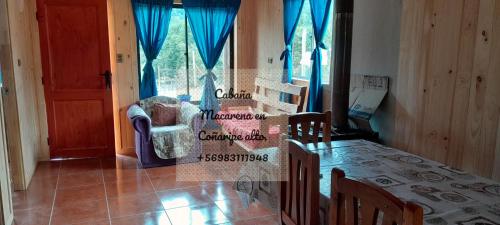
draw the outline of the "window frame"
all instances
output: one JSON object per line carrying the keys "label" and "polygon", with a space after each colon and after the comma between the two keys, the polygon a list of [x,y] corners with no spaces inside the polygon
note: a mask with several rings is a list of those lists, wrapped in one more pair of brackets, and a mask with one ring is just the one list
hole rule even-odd
{"label": "window frame", "polygon": [[[322,42],[330,44],[330,48],[328,53],[326,53],[331,55],[326,60],[323,56],[322,63],[328,62],[329,68],[327,79],[322,79],[322,85],[331,85],[332,83],[334,61],[335,37],[335,7],[333,1],[330,10],[331,10],[329,18],[329,22],[332,27],[332,37],[329,39],[326,38],[326,34]],[[304,82],[309,82],[310,80],[311,71],[309,71],[308,77],[298,76],[298,73],[295,73],[296,68],[302,67],[302,63],[294,63],[294,55],[292,55],[292,82],[298,81],[299,83]],[[307,8],[305,3],[300,14],[298,23],[304,16],[305,10],[311,15],[310,4],[310,0],[306,0],[308,1]],[[315,49],[314,30],[312,30],[312,38],[313,48],[311,49],[311,53]],[[294,34],[294,41],[299,38],[297,29]],[[311,29],[313,29],[313,23],[310,19],[309,24]],[[320,51],[326,51],[329,49],[320,49]],[[321,78],[325,78],[324,75],[327,73],[323,73],[323,77]],[[294,50],[292,54],[297,54]],[[310,67],[312,69],[312,59]],[[292,42],[292,50],[293,46],[294,42]],[[304,57],[308,58],[311,56],[306,56]],[[312,20],[312,14],[311,17]]]}
{"label": "window frame", "polygon": [[[234,48],[235,42],[234,25],[230,32],[230,34],[225,44],[224,50],[228,56],[218,59],[221,60],[226,60],[228,66],[224,68],[229,70],[229,72],[223,74],[224,78],[224,88],[227,90],[234,87],[234,60]],[[188,32],[189,27],[188,24],[188,19],[186,14],[184,14],[184,24],[185,28],[184,33],[184,39],[185,43],[184,54],[186,62],[185,64],[186,76],[186,84],[187,94],[191,96],[191,91],[190,84],[191,78],[189,58],[190,54],[189,55]],[[136,44],[138,64],[137,70],[138,74],[138,81],[140,85],[142,75],[142,69],[140,65],[141,59],[141,45],[139,40],[136,34]],[[174,2],[173,9],[183,9],[183,6],[181,2]],[[191,100],[190,103],[199,103],[201,100]],[[236,19],[233,23],[236,24]]]}

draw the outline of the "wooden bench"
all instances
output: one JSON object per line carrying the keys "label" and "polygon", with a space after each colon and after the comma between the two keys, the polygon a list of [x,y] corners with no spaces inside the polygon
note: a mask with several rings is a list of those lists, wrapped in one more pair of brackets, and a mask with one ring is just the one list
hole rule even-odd
{"label": "wooden bench", "polygon": [[[265,114],[267,119],[258,121],[260,123],[258,127],[259,132],[267,137],[271,128],[274,133],[279,126],[279,134],[283,134],[288,132],[288,115],[304,111],[303,110],[306,92],[306,87],[282,83],[278,81],[273,81],[258,77],[255,81],[255,89],[252,95],[252,99],[225,99],[221,101],[221,112],[230,112],[236,110],[252,112],[254,114]],[[267,141],[259,141],[259,143],[250,147],[242,143],[237,143],[247,150],[252,150],[258,148],[262,148],[279,146],[279,138],[269,138],[268,136]],[[280,101],[280,94],[283,93],[295,96],[296,103],[289,103]],[[224,129],[224,124],[223,124],[223,130],[226,134],[231,131]],[[226,121],[226,123],[235,121]],[[245,127],[240,128],[245,130]]]}

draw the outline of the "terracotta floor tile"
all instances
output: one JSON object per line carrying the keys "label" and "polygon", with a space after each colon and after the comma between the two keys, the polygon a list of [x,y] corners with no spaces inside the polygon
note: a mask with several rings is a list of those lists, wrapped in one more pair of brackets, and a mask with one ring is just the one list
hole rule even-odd
{"label": "terracotta floor tile", "polygon": [[82,223],[89,223],[93,224],[94,222],[106,220],[108,217],[108,211],[107,206],[105,200],[99,200],[95,201],[91,200],[92,201],[83,201],[75,202],[72,204],[64,204],[64,206],[58,207],[54,207],[53,212],[51,225],[64,225]]}
{"label": "terracotta floor tile", "polygon": [[60,175],[58,185],[58,189],[73,187],[80,186],[93,185],[98,184],[102,184],[103,182],[102,172],[98,171],[86,171],[88,172],[84,172],[76,173],[72,174]]}
{"label": "terracotta floor tile", "polygon": [[64,175],[69,174],[79,173],[83,171],[87,171],[85,172],[99,170],[101,169],[100,159],[76,159],[74,160],[66,160],[62,161],[60,174]]}
{"label": "terracotta floor tile", "polygon": [[224,175],[228,173],[226,168],[224,173],[217,173],[212,167],[201,164],[193,163],[188,164],[183,164],[176,167],[176,173],[178,181],[194,181],[209,182],[213,182],[223,180],[234,179],[230,176],[228,177]]}
{"label": "terracotta floor tile", "polygon": [[57,190],[56,193],[55,206],[60,207],[78,202],[84,201],[88,201],[95,200],[93,201],[101,200],[105,200],[106,196],[103,184],[96,184],[98,185],[81,186],[69,188],[61,189]]}
{"label": "terracotta floor tile", "polygon": [[169,190],[161,192],[157,192],[158,195],[165,209],[169,209],[181,207],[191,206],[195,206],[208,204],[213,202],[208,196],[206,192],[203,187],[191,187],[193,188],[188,188]]}
{"label": "terracotta floor tile", "polygon": [[39,178],[53,176],[58,176],[61,164],[61,162],[59,161],[43,161],[38,163],[37,167],[33,176],[33,178]]}
{"label": "terracotta floor tile", "polygon": [[110,221],[109,219],[105,219],[103,220],[95,221],[79,223],[69,224],[72,225],[111,225]]}
{"label": "terracotta floor tile", "polygon": [[268,217],[255,218],[244,220],[236,221],[232,222],[232,225],[280,225],[279,217],[277,216],[266,216]]}
{"label": "terracotta floor tile", "polygon": [[240,199],[231,199],[233,200],[228,200],[216,201],[215,203],[227,217],[234,221],[237,220],[242,220],[260,217],[271,216],[273,215],[273,212],[257,202],[250,204],[248,208],[245,208],[242,203]]}
{"label": "terracotta floor tile", "polygon": [[111,218],[114,218],[132,215],[143,213],[152,212],[163,210],[162,204],[161,203],[156,195],[157,194],[148,194],[146,195],[137,195],[122,197],[112,198],[108,198]]}
{"label": "terracotta floor tile", "polygon": [[14,213],[15,218],[14,219],[14,224],[19,225],[48,225],[49,223],[51,212],[51,207],[38,207],[40,208],[36,208],[25,210],[15,210]]}
{"label": "terracotta floor tile", "polygon": [[106,183],[106,191],[108,197],[121,197],[131,195],[137,195],[141,194],[154,193],[154,189],[150,181],[147,177],[140,177],[135,180],[129,180],[114,182]]}
{"label": "terracotta floor tile", "polygon": [[164,211],[160,211],[156,212],[151,212],[143,214],[136,215],[117,218],[112,218],[112,223],[118,225],[171,225],[170,221],[167,215]]}
{"label": "terracotta floor tile", "polygon": [[85,158],[81,159],[77,159],[63,160],[61,162],[62,169],[67,168],[74,166],[84,166],[80,168],[87,168],[100,167],[100,161],[102,161],[98,158]]}
{"label": "terracotta floor tile", "polygon": [[33,177],[30,182],[28,186],[27,190],[31,191],[44,192],[52,192],[56,187],[58,180],[58,176],[47,176],[45,177]]}
{"label": "terracotta floor tile", "polygon": [[145,169],[151,179],[160,177],[164,177],[174,175],[176,174],[176,167],[174,166],[167,166],[165,167],[161,167],[151,168]]}
{"label": "terracotta floor tile", "polygon": [[175,189],[193,187],[200,186],[203,184],[200,182],[190,182],[176,181],[176,175],[170,175],[168,176],[152,178],[151,177],[151,181],[156,191],[161,191]]}
{"label": "terracotta floor tile", "polygon": [[101,168],[85,169],[79,168],[75,168],[79,166],[76,166],[72,168],[62,169],[61,168],[60,175],[71,175],[75,174],[82,173],[82,171],[87,172],[95,172],[93,171],[100,172],[101,170]]}
{"label": "terracotta floor tile", "polygon": [[140,169],[136,159],[131,157],[125,156],[118,156],[115,158],[106,158],[101,160],[101,165],[103,169]]}
{"label": "terracotta floor tile", "polygon": [[239,196],[232,186],[232,182],[220,182],[213,185],[208,186],[207,191],[208,195],[215,201],[221,200],[232,199],[239,199]]}
{"label": "terracotta floor tile", "polygon": [[37,191],[35,188],[34,190],[24,191],[18,191],[13,193],[13,207],[15,210],[19,210],[35,208],[41,207],[48,208],[52,207],[54,199],[55,190],[49,192]]}
{"label": "terracotta floor tile", "polygon": [[193,225],[216,224],[221,224],[225,223],[230,222],[229,220],[215,204],[207,204],[209,205],[204,205],[192,207],[184,207],[166,210],[168,216],[173,225]]}
{"label": "terracotta floor tile", "polygon": [[[188,182],[176,181],[177,166],[172,166],[147,169],[138,168],[137,159],[129,157],[119,156],[115,158],[74,160],[58,162],[41,162],[38,167],[27,191],[19,192],[13,192],[16,224],[48,224],[53,206],[52,219],[52,225],[108,225],[112,224],[157,225],[222,224],[231,225],[278,225],[278,217],[260,205],[253,205],[246,209],[242,206],[238,195],[232,188],[232,182]],[[110,215],[113,221],[108,221]]]}
{"label": "terracotta floor tile", "polygon": [[147,177],[145,170],[139,169],[104,169],[103,172],[104,180],[106,183],[111,182],[123,181],[132,180],[136,180],[140,178],[144,178]]}

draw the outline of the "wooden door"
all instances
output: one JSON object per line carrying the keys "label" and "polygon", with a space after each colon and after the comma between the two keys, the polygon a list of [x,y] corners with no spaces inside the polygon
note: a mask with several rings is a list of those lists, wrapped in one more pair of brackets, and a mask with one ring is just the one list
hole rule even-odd
{"label": "wooden door", "polygon": [[[7,149],[5,131],[4,115],[3,108],[3,103],[0,95],[0,193],[1,191],[0,200],[0,220],[0,224],[12,224],[14,216],[13,214],[12,195],[9,169],[9,165]],[[2,91],[2,84],[0,79],[0,91]],[[2,72],[0,67],[0,77]]]}
{"label": "wooden door", "polygon": [[39,26],[43,71],[43,77],[49,132],[49,142],[51,158],[62,157],[95,157],[109,155],[114,155],[113,107],[111,85],[110,70],[110,55],[106,0],[37,0],[37,15]]}

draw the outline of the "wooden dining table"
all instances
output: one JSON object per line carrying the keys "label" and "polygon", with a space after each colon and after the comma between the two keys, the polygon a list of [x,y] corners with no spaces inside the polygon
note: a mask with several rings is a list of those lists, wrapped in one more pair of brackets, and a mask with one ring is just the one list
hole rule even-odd
{"label": "wooden dining table", "polygon": [[364,140],[351,140],[349,141],[337,141],[307,145],[308,150],[318,153],[320,157],[320,183],[322,224],[327,224],[328,205],[331,189],[331,168],[339,168],[346,172],[347,177],[376,185],[388,191],[401,199],[414,202],[422,207],[424,211],[424,224],[429,225],[500,225],[500,182],[494,181],[451,168],[443,164],[430,160],[396,149]]}

